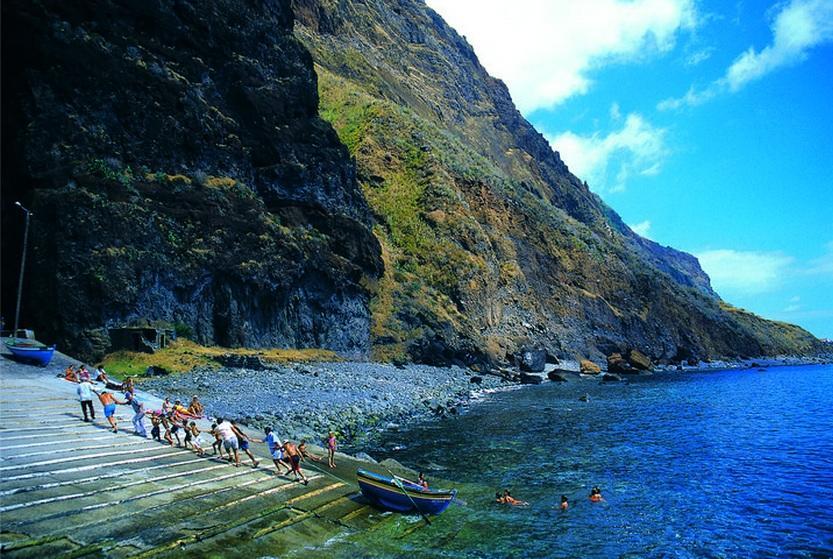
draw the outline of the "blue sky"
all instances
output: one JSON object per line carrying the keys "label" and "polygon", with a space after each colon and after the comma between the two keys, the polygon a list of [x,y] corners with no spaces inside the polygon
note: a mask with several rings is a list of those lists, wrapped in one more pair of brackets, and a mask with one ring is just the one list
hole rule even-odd
{"label": "blue sky", "polygon": [[549,140],[575,174],[582,178],[638,232],[656,241],[696,254],[723,299],[766,317],[799,324],[820,337],[833,338],[833,0],[788,0],[784,2],[730,2],[683,0],[513,0],[427,0],[430,5],[471,42],[488,71],[506,82],[520,110]]}

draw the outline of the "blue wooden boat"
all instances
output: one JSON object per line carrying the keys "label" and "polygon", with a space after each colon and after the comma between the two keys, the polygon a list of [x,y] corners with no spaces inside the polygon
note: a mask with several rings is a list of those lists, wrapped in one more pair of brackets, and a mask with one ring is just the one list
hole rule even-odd
{"label": "blue wooden boat", "polygon": [[35,342],[25,342],[17,341],[15,342],[6,342],[7,347],[15,359],[22,362],[43,366],[48,365],[52,358],[55,350],[55,346],[48,346]]}
{"label": "blue wooden boat", "polygon": [[393,478],[360,469],[357,472],[357,480],[362,493],[372,504],[383,509],[401,513],[416,512],[423,514],[440,514],[449,506],[456,496],[456,490],[436,490],[424,489],[413,483],[400,478]]}

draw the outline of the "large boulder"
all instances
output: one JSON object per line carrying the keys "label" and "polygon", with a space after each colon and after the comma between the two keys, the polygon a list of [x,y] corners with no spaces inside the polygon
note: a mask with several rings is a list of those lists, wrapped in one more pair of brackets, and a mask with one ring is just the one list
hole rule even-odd
{"label": "large boulder", "polygon": [[547,354],[546,350],[526,347],[522,347],[516,357],[520,370],[527,372],[541,372],[544,370],[547,360]]}
{"label": "large boulder", "polygon": [[566,382],[567,378],[564,375],[565,372],[560,370],[552,370],[547,373],[548,379],[553,382]]}
{"label": "large boulder", "polygon": [[630,365],[639,370],[645,371],[649,371],[653,368],[653,364],[650,358],[645,355],[638,350],[632,349],[628,356],[628,361]]}
{"label": "large boulder", "polygon": [[539,375],[525,373],[521,372],[520,375],[520,380],[521,384],[541,384],[543,381],[543,377]]}
{"label": "large boulder", "polygon": [[607,368],[609,373],[626,374],[635,374],[639,371],[633,367],[620,353],[613,353],[607,357]]}
{"label": "large boulder", "polygon": [[597,374],[601,372],[601,367],[595,363],[589,360],[580,360],[580,373],[585,374]]}

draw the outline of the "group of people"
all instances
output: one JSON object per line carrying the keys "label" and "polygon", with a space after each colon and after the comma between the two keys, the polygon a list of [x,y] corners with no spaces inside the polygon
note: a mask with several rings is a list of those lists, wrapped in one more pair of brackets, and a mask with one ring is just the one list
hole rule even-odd
{"label": "group of people", "polygon": [[[104,415],[113,432],[118,433],[116,405],[130,405],[134,413],[132,421],[136,435],[147,438],[148,434],[144,422],[145,415],[149,416],[151,424],[150,437],[156,441],[191,449],[200,456],[205,456],[209,442],[213,453],[239,467],[241,450],[250,458],[252,467],[256,467],[260,464],[250,450],[250,442],[261,442],[267,444],[274,464],[279,474],[294,474],[296,480],[306,484],[309,480],[301,469],[301,462],[305,460],[320,462],[321,458],[309,453],[305,439],[298,444],[288,440],[283,442],[271,428],[265,428],[265,437],[256,440],[247,435],[229,419],[217,418],[208,430],[200,428],[195,421],[206,418],[205,409],[195,394],[186,408],[179,399],[172,402],[166,397],[160,409],[147,411],[143,402],[136,396],[134,381],[128,377],[120,384],[109,379],[103,367],[99,366],[93,376],[84,364],[76,368],[69,366],[64,372],[65,380],[79,384],[76,389],[85,423],[95,420],[94,397],[98,398],[103,408]],[[338,445],[335,433],[330,431],[326,440],[329,468],[335,468],[335,453]],[[123,392],[123,399],[115,395],[112,391]],[[204,432],[209,440],[201,437]]]}
{"label": "group of people", "polygon": [[[508,489],[504,489],[502,493],[499,491],[495,493],[496,502],[500,504],[507,504],[515,506],[526,506],[530,504],[528,502],[517,499],[513,497]],[[600,488],[598,486],[594,486],[591,490],[589,497],[590,502],[600,502],[604,500],[602,497]],[[561,495],[559,509],[566,511],[569,507],[569,501],[566,495]]]}

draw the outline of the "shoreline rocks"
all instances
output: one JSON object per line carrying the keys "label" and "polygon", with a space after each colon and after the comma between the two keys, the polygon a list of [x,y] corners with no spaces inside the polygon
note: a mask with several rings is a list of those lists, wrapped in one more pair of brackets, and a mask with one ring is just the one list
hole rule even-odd
{"label": "shoreline rocks", "polygon": [[521,372],[531,372],[535,373],[544,371],[545,366],[548,361],[548,354],[546,350],[533,348],[523,347],[521,349],[516,357],[516,361]]}
{"label": "shoreline rocks", "polygon": [[580,360],[580,373],[593,375],[597,374],[601,372],[601,367],[595,363],[589,360]]}
{"label": "shoreline rocks", "polygon": [[143,379],[140,387],[158,395],[187,400],[194,394],[198,394],[210,415],[230,418],[251,428],[260,429],[270,426],[283,437],[304,438],[314,443],[320,442],[329,430],[335,430],[341,444],[357,444],[367,436],[392,424],[402,424],[417,416],[447,417],[458,414],[477,392],[504,386],[506,381],[498,377],[483,374],[476,382],[465,369],[457,367],[444,368],[421,365],[395,365],[355,362],[335,363],[306,363],[302,365],[272,365],[263,370],[226,367],[217,369],[199,368],[187,373]]}

